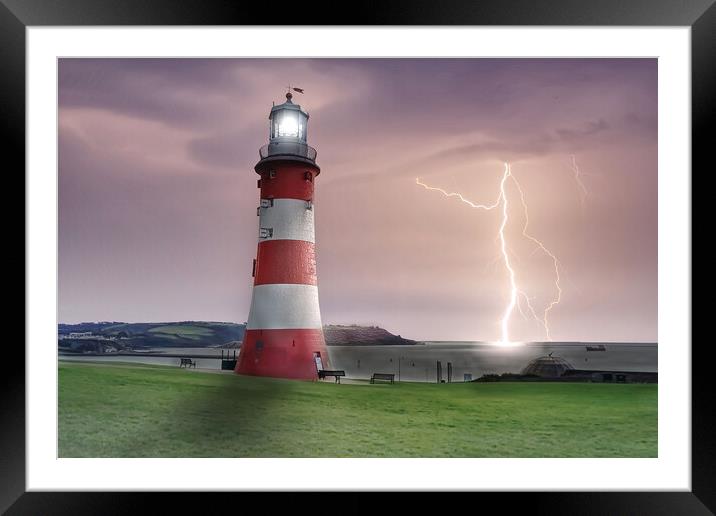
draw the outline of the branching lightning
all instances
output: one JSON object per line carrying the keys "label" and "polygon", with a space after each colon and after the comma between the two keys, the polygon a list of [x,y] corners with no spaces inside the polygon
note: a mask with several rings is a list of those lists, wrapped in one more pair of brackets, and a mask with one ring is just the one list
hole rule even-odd
{"label": "branching lightning", "polygon": [[485,205],[473,203],[473,202],[468,200],[458,193],[450,193],[440,188],[429,186],[423,183],[416,177],[416,183],[421,186],[428,190],[437,191],[441,193],[447,197],[455,197],[459,198],[462,202],[469,205],[470,207],[480,209],[489,210],[493,209],[499,205],[502,199],[503,193],[502,191],[495,202],[491,205]]}
{"label": "branching lightning", "polygon": [[570,155],[572,169],[574,173],[574,177],[576,182],[580,189],[580,201],[583,206],[588,195],[588,191],[586,187],[581,178],[582,174],[577,164],[575,155]]}
{"label": "branching lightning", "polygon": [[531,305],[528,297],[526,295],[528,306],[537,319],[541,322],[544,327],[547,339],[552,341],[548,320],[548,314],[552,308],[560,303],[562,292],[560,284],[559,262],[555,255],[544,246],[542,242],[527,232],[529,221],[529,214],[524,192],[515,177],[511,176],[519,192],[524,214],[524,223],[522,233],[523,236],[536,244],[537,248],[539,249],[553,261],[555,276],[555,282],[556,294],[552,301],[547,306],[543,312],[541,320],[536,317],[534,309]]}
{"label": "branching lightning", "polygon": [[[561,300],[562,291],[560,285],[559,262],[555,255],[539,240],[528,232],[529,221],[528,208],[524,192],[513,174],[509,163],[505,163],[502,177],[500,183],[500,190],[496,201],[488,205],[476,203],[465,198],[462,194],[455,192],[449,192],[440,188],[427,185],[416,178],[416,183],[427,190],[436,191],[447,197],[455,197],[472,208],[489,211],[501,206],[502,216],[498,234],[503,263],[508,274],[510,289],[508,302],[503,312],[501,323],[501,344],[506,345],[510,343],[509,334],[509,324],[515,305],[523,316],[525,315],[520,302],[520,298],[524,299],[530,313],[544,328],[547,339],[551,340],[548,314]],[[556,296],[547,305],[539,317],[527,293],[518,286],[515,272],[510,259],[509,247],[505,233],[509,220],[509,198],[507,194],[506,185],[508,180],[512,181],[518,190],[524,214],[524,223],[522,229],[522,236],[535,244],[535,251],[540,250],[554,262]],[[579,182],[584,187],[579,179],[578,168],[576,168],[575,175]],[[577,166],[573,156],[573,165]]]}

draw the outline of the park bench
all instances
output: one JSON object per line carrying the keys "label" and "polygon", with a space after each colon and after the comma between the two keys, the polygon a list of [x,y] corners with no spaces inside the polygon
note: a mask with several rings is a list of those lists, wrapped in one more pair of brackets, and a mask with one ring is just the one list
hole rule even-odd
{"label": "park bench", "polygon": [[341,370],[319,370],[318,373],[319,379],[324,379],[328,376],[332,376],[335,377],[335,382],[340,384],[340,377],[345,376],[345,371]]}
{"label": "park bench", "polygon": [[375,383],[375,380],[383,380],[390,381],[392,385],[393,382],[394,384],[394,374],[380,373],[373,373],[372,377],[371,375],[370,384]]}
{"label": "park bench", "polygon": [[190,358],[181,358],[180,361],[180,368],[183,367],[192,367],[196,368],[196,361],[194,361]]}

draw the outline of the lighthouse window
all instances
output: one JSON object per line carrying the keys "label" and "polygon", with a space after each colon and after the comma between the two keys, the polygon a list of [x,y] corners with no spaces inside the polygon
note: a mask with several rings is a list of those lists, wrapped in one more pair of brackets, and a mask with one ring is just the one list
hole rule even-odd
{"label": "lighthouse window", "polygon": [[260,228],[260,238],[271,238],[273,234],[273,228]]}
{"label": "lighthouse window", "polygon": [[313,177],[313,176],[311,172],[310,171],[306,171],[304,175],[304,179],[307,181],[311,181],[312,183]]}
{"label": "lighthouse window", "polygon": [[261,206],[262,208],[266,208],[273,207],[274,203],[274,199],[261,199]]}
{"label": "lighthouse window", "polygon": [[295,137],[299,136],[299,126],[297,114],[290,113],[283,114],[278,127],[278,136],[282,136]]}
{"label": "lighthouse window", "polygon": [[272,179],[276,177],[276,171],[274,170],[270,170],[269,173],[269,177]]}

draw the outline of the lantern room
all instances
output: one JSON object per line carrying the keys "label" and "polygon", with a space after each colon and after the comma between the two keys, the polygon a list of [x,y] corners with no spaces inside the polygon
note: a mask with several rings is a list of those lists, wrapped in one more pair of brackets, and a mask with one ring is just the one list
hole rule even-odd
{"label": "lantern room", "polygon": [[270,126],[270,132],[269,137],[271,142],[277,141],[306,142],[307,132],[307,123],[309,116],[300,106],[292,102],[292,95],[290,92],[286,94],[286,102],[272,108],[269,116]]}
{"label": "lantern room", "polygon": [[316,155],[316,150],[307,144],[307,126],[309,115],[299,105],[292,102],[292,95],[289,91],[286,95],[286,101],[282,104],[273,106],[269,115],[269,143],[258,150],[262,162],[289,158],[293,160],[308,162],[315,165]]}

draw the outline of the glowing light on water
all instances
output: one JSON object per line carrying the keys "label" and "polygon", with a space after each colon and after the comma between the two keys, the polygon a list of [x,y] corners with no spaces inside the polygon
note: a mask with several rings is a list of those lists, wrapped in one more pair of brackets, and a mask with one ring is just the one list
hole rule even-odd
{"label": "glowing light on water", "polygon": [[492,346],[503,348],[512,348],[525,346],[528,342],[514,341],[505,341],[499,340],[501,341],[495,341],[485,342],[481,344],[486,344]]}

